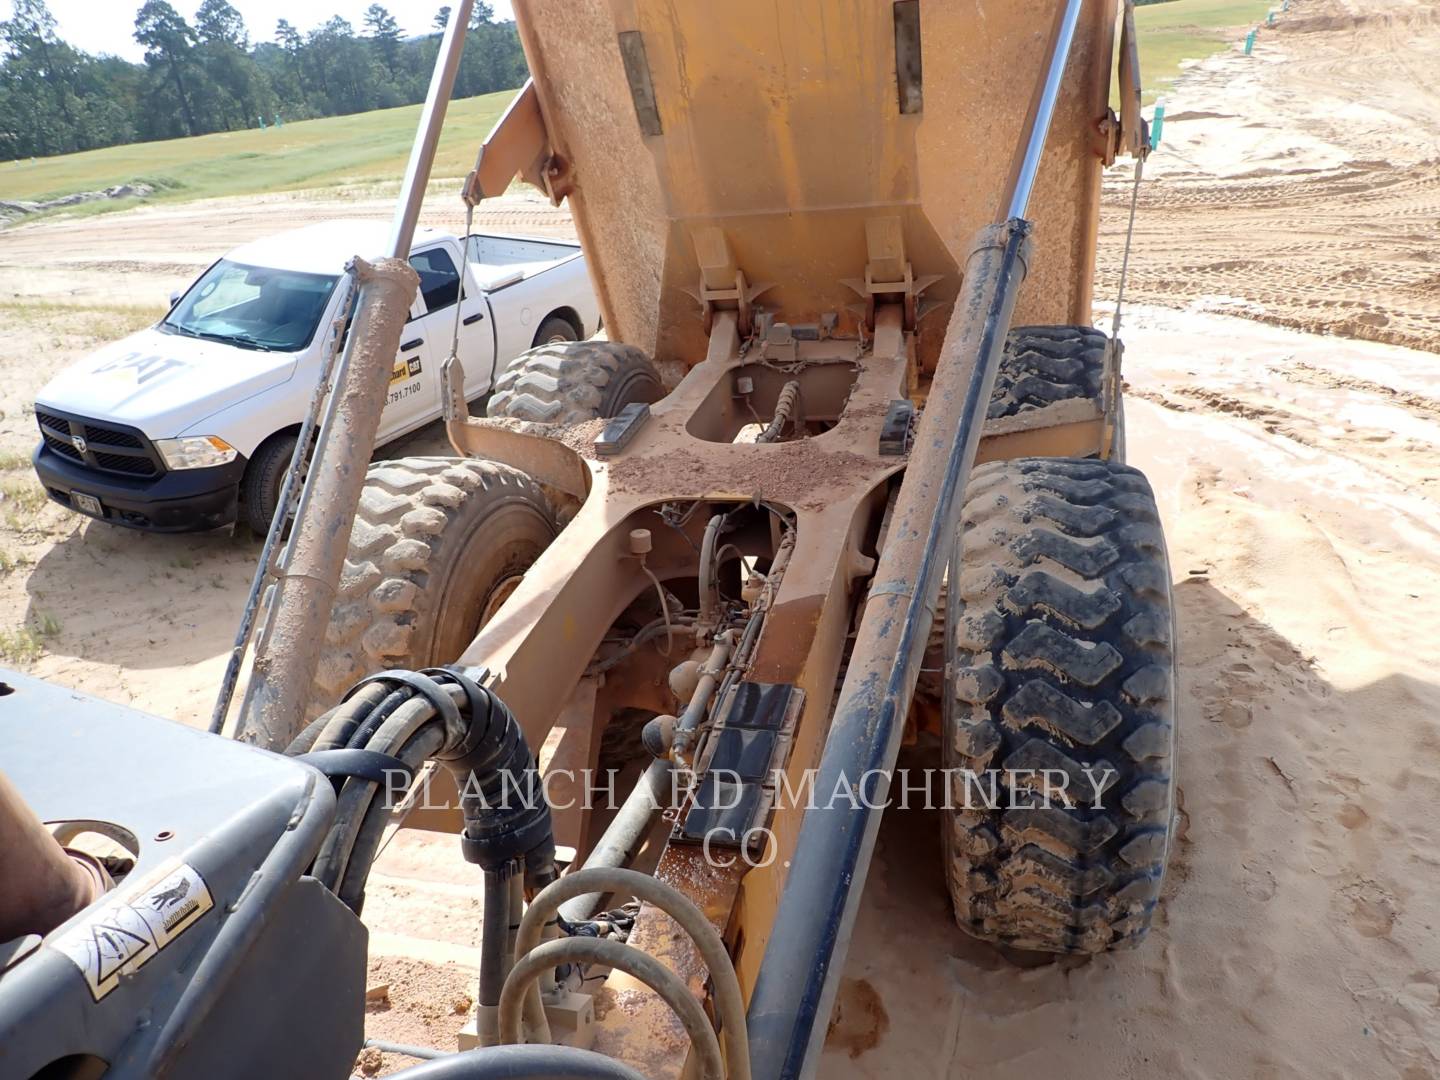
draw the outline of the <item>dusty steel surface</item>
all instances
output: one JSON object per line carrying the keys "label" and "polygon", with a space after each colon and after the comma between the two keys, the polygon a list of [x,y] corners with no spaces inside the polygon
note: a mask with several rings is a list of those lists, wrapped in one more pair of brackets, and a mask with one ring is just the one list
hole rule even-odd
{"label": "dusty steel surface", "polygon": [[[837,310],[843,327],[853,326],[858,296],[842,279],[864,276],[867,220],[897,216],[916,276],[946,275],[924,298],[936,303],[921,360],[933,361],[958,285],[956,271],[976,230],[1003,217],[999,197],[1011,175],[1012,132],[1023,131],[1054,28],[1054,0],[989,0],[919,5],[924,108],[903,114],[897,106],[894,5],[863,0],[741,0],[720,6],[667,0],[516,0],[516,12],[554,152],[565,162],[571,202],[613,338],[644,347],[660,360],[692,363],[704,353],[706,332],[694,297],[706,269],[735,267],[751,285],[772,285],[756,299],[799,323]],[[1021,300],[1016,318],[1033,323],[1088,322],[1117,0],[1086,0],[1031,208],[1037,222],[1035,283]],[[619,35],[639,31],[662,133],[642,134]],[[714,263],[706,229],[719,229],[728,245],[730,264]]]}

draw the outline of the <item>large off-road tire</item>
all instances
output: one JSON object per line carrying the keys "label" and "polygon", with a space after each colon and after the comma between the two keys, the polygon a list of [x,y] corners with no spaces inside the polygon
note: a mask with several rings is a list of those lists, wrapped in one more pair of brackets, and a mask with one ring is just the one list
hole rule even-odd
{"label": "large off-road tire", "polygon": [[[1018,422],[1012,418],[1023,417],[1026,430],[1069,423],[1077,419],[1074,406],[1083,402],[1098,413],[1104,411],[1104,366],[1108,335],[1091,327],[1074,325],[1016,327],[1008,336],[987,414],[987,434],[999,434]],[[1124,462],[1123,406],[1121,402],[1115,443],[1110,459]]]}
{"label": "large off-road tire", "polygon": [[[948,602],[945,747],[954,807],[947,811],[945,850],[949,884],[959,926],[978,937],[1021,949],[1069,953],[1094,953],[1135,944],[1146,934],[1158,899],[1172,829],[1175,684],[1170,579],[1163,536],[1150,486],[1137,470],[1115,463],[1083,459],[1025,458],[977,467],[967,493],[959,545],[959,576]],[[1046,807],[1023,771],[1044,769],[1067,788]],[[965,775],[997,770],[998,805],[991,806],[984,787],[965,790]]]}
{"label": "large off-road tire", "polygon": [[1013,328],[1009,334],[986,416],[993,420],[1047,407],[1058,402],[1073,399],[1090,399],[1098,405],[1101,400],[1102,382],[1107,335],[1091,326],[1025,326]]}
{"label": "large off-road tire", "polygon": [[419,668],[455,661],[477,631],[510,593],[557,532],[553,511],[539,487],[522,472],[490,461],[452,458],[407,458],[372,464],[363,489],[314,687],[309,716],[329,709],[360,678],[386,668]]}
{"label": "large off-road tire", "polygon": [[587,340],[543,345],[521,354],[498,379],[487,407],[487,416],[559,424],[576,424],[599,418],[615,417],[627,403],[657,401],[665,392],[660,376],[645,353],[634,347],[617,343]]}

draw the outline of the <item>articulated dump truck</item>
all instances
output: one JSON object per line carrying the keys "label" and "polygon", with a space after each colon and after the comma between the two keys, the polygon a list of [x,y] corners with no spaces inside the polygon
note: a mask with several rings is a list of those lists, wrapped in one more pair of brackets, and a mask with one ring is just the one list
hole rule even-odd
{"label": "articulated dump truck", "polygon": [[[458,358],[445,364],[447,430],[456,456],[368,462],[415,275],[397,258],[351,263],[347,304],[262,559],[209,735],[10,674],[5,677],[0,1073],[5,1077],[346,1077],[365,1044],[366,881],[377,852],[397,827],[454,831],[483,907],[475,1013],[454,1054],[415,1049],[409,1077],[814,1077],[902,746],[935,777],[934,881],[947,883],[959,932],[1009,951],[1093,954],[1140,944],[1157,905],[1172,830],[1175,676],[1169,570],[1153,494],[1124,451],[1120,341],[1090,326],[1102,169],[1124,154],[1145,157],[1130,0],[515,0],[531,76],[479,153],[462,195],[469,207],[524,180],[572,210],[602,308],[605,339],[539,346],[502,373],[486,403],[466,402]],[[471,10],[461,2],[450,20],[395,217],[392,256],[407,252]]]}

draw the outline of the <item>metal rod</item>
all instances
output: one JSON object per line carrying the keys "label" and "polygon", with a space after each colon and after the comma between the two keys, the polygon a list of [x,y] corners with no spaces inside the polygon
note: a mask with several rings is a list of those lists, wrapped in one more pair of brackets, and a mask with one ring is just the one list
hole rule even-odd
{"label": "metal rod", "polygon": [[391,1053],[422,1060],[434,1060],[452,1056],[450,1052],[443,1051],[436,1049],[375,1039],[367,1039],[364,1044],[365,1048],[372,1048],[385,1053]]}
{"label": "metal rod", "polygon": [[388,255],[393,258],[408,259],[415,230],[456,77],[475,0],[457,0],[445,29],[420,120],[417,134],[406,169],[392,224]]}
{"label": "metal rod", "polygon": [[406,264],[463,48],[474,0],[459,0],[445,32],[397,203],[386,258],[360,275],[354,324],[327,407],[313,461],[303,486],[290,539],[280,559],[280,573],[257,645],[251,677],[236,726],[236,738],[280,751],[303,727],[305,706],[320,653],[367,464],[373,451],[390,372],[417,278]]}
{"label": "metal rod", "polygon": [[322,430],[293,527],[288,557],[280,567],[235,730],[236,739],[279,752],[293,740],[305,724],[305,710],[322,648],[354,519],[387,393],[389,375],[419,278],[407,262],[385,258],[374,265],[355,260],[360,289],[344,381],[333,390],[334,413],[332,431]]}
{"label": "metal rod", "polygon": [[[672,765],[667,759],[660,758],[653,761],[639,779],[606,829],[601,839],[585,860],[583,870],[625,867],[634,855],[661,810],[670,806]],[[587,921],[595,914],[604,895],[600,892],[582,894],[567,901],[559,907],[559,916],[570,923]]]}
{"label": "metal rod", "polygon": [[[1019,288],[1026,276],[1029,223],[1025,218],[1072,45],[1083,0],[1069,0],[1059,26],[1004,222],[984,229],[972,249],[915,443],[893,511],[889,537],[879,559],[834,718],[827,735],[814,790],[837,791],[841,783],[860,794],[861,807],[819,805],[806,811],[749,1006],[752,1073],[781,1080],[804,1080],[815,1075],[857,911],[946,566],[955,540],[962,505]],[[882,313],[887,320],[899,317],[893,306]]]}
{"label": "metal rod", "polygon": [[213,735],[221,732],[237,685],[245,654],[253,633],[264,588],[274,569],[272,564],[285,532],[297,486],[304,487],[303,474],[309,459],[313,436],[323,407],[330,397],[332,373],[344,342],[343,331],[351,316],[357,292],[353,269],[347,265],[344,300],[333,324],[334,341],[327,353],[313,391],[310,404],[297,439],[296,450],[286,474],[277,502],[276,512],[265,539],[210,722],[209,730]]}
{"label": "metal rod", "polygon": [[[788,1080],[814,1076],[835,995],[922,658],[1019,285],[1026,275],[1023,253],[1029,230],[1027,222],[1015,221],[989,228],[968,261],[965,277],[879,562],[815,782],[815,791],[857,790],[864,807],[819,805],[806,811],[748,1011],[753,1075]],[[898,321],[898,311],[887,307],[882,315]]]}
{"label": "metal rod", "polygon": [[1053,119],[1084,0],[1068,0],[1061,22],[1037,109],[1033,115],[1025,143],[1025,152],[1017,175],[1005,219],[1020,219],[1026,216]]}

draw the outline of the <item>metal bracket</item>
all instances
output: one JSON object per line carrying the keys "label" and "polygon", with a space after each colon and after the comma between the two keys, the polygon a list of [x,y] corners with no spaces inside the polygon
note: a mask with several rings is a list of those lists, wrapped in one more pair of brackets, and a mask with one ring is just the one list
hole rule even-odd
{"label": "metal bracket", "polygon": [[1150,149],[1147,125],[1141,113],[1142,87],[1134,0],[1125,0],[1123,12],[1118,75],[1119,97],[1121,106],[1119,116],[1109,109],[1101,124],[1101,131],[1106,140],[1105,165],[1111,165],[1121,153],[1134,158],[1148,157]]}
{"label": "metal bracket", "polygon": [[879,441],[879,452],[881,456],[903,456],[908,454],[912,443],[916,413],[913,402],[907,399],[899,399],[891,402],[882,425]]}
{"label": "metal bracket", "polygon": [[443,418],[446,423],[463,421],[469,417],[469,406],[464,393],[463,387],[465,375],[462,363],[456,355],[451,355],[441,365],[442,402]]}
{"label": "metal bracket", "polygon": [[692,236],[700,274],[699,290],[691,294],[701,303],[704,328],[707,334],[711,331],[715,310],[736,310],[737,324],[741,338],[748,338],[753,331],[753,301],[772,287],[774,283],[749,283],[743,271],[738,265],[723,230],[710,226],[695,230]]}
{"label": "metal bracket", "polygon": [[901,217],[893,216],[866,219],[867,262],[863,279],[842,279],[842,283],[854,290],[865,302],[862,319],[865,330],[873,334],[878,297],[897,296],[902,298],[904,316],[903,329],[914,331],[922,311],[921,296],[925,290],[943,278],[939,274],[915,276],[907,257]]}
{"label": "metal bracket", "polygon": [[469,175],[462,190],[462,199],[472,206],[482,200],[502,194],[517,174],[526,182],[555,197],[548,179],[549,167],[554,158],[533,80],[527,80],[489,134],[479,150],[475,168]]}
{"label": "metal bracket", "polygon": [[624,407],[618,415],[608,421],[600,436],[596,438],[593,445],[598,456],[607,457],[617,455],[631,442],[651,416],[650,404],[633,402]]}

